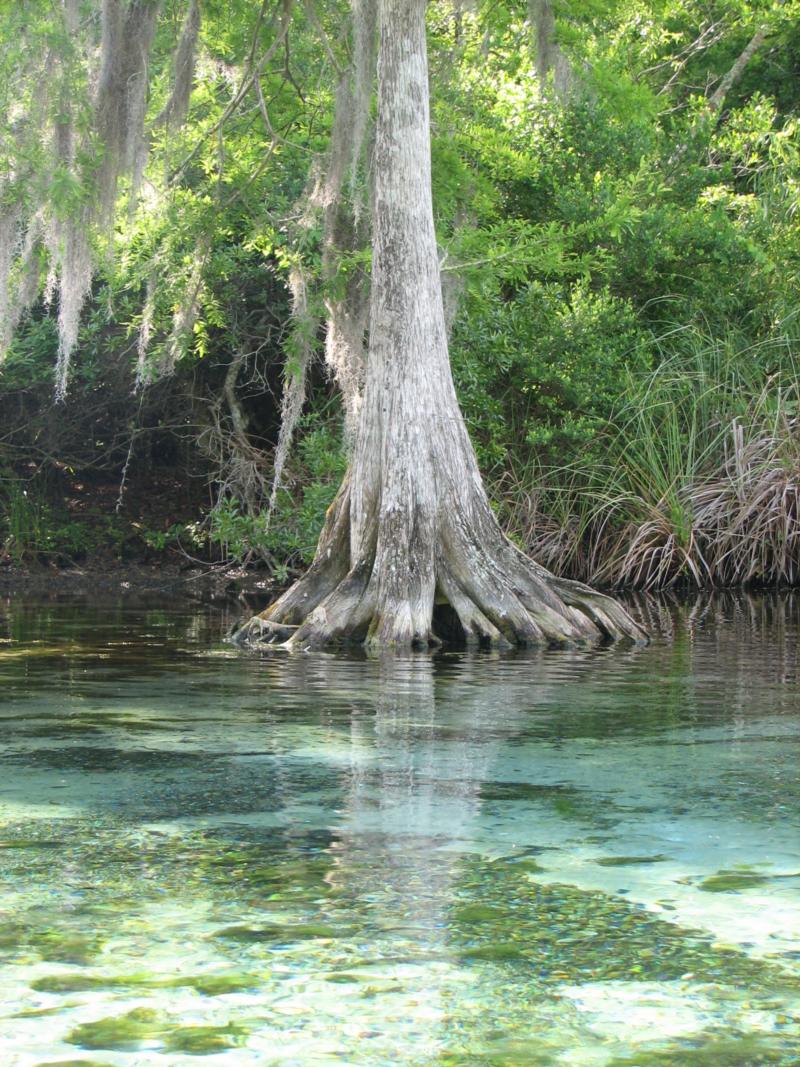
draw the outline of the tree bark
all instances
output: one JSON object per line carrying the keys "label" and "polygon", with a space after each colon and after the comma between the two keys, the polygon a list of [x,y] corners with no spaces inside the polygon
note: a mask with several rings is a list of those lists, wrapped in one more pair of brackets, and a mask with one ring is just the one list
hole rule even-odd
{"label": "tree bark", "polygon": [[448,604],[465,642],[495,646],[565,644],[602,638],[645,640],[645,634],[615,601],[575,582],[558,579],[526,557],[503,535],[488,501],[457,399],[450,370],[431,196],[428,77],[425,26],[426,0],[380,0],[377,121],[374,160],[373,262],[366,380],[350,470],[327,517],[314,562],[305,576],[237,633],[237,641],[245,644],[280,643],[291,649],[315,648],[344,641],[364,642],[368,648],[423,649],[441,643],[434,629],[434,606]]}
{"label": "tree bark", "polygon": [[[534,37],[536,74],[545,92],[549,90],[551,86],[557,100],[563,103],[569,100],[572,94],[574,77],[570,63],[560,47],[556,35],[556,26],[552,0],[528,0],[528,18]],[[549,78],[552,72],[552,84]]]}

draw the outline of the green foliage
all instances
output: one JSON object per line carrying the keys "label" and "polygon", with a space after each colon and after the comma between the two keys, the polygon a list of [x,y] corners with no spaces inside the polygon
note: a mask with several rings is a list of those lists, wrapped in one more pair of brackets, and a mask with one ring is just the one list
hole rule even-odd
{"label": "green foliage", "polygon": [[44,559],[71,561],[83,559],[101,550],[120,558],[131,535],[123,523],[115,517],[96,512],[76,518],[64,509],[53,505],[40,481],[23,482],[13,476],[0,477],[0,559],[4,556],[19,564]]}
{"label": "green foliage", "polygon": [[619,384],[624,372],[639,373],[649,366],[648,340],[629,302],[613,296],[608,290],[594,291],[583,281],[570,286],[532,282],[509,300],[484,301],[462,318],[453,343],[453,365],[466,417],[473,428],[485,463],[500,463],[512,452],[517,462],[535,452],[543,460],[555,461],[568,449],[585,445],[605,426],[619,395]]}
{"label": "green foliage", "polygon": [[[797,115],[800,36],[797,2],[568,0],[556,5],[556,38],[573,73],[573,93],[560,102],[537,79],[526,5],[516,0],[455,11],[445,0],[429,5],[435,219],[445,275],[462,288],[450,351],[459,394],[484,472],[517,540],[562,569],[606,581],[792,575],[791,552],[779,545],[779,508],[764,479],[795,485],[796,366],[800,349],[800,141]],[[48,410],[57,346],[56,305],[35,304],[13,339],[0,379],[0,410],[9,474],[0,485],[0,533],[5,553],[19,561],[55,553],[80,558],[106,538],[122,553],[127,535],[96,517],[90,530],[51,502],[46,471],[100,466],[120,474],[132,435],[147,424],[153,442],[173,434],[192,455],[190,473],[225,499],[209,512],[141,522],[138,537],[150,552],[183,551],[238,561],[262,560],[280,577],[308,562],[346,462],[339,431],[329,414],[329,386],[312,369],[308,413],[272,516],[263,512],[263,497],[224,491],[225,471],[209,457],[202,403],[217,413],[234,352],[247,355],[236,389],[250,442],[268,452],[276,441],[281,376],[294,370],[299,340],[320,351],[323,300],[339,295],[350,271],[370,272],[368,248],[342,255],[336,276],[322,284],[322,228],[296,225],[312,159],[327,147],[339,66],[348,61],[347,4],[295,8],[288,42],[237,107],[230,102],[276,37],[277,21],[257,0],[204,3],[199,56],[186,124],[174,131],[155,121],[172,91],[172,58],[187,6],[183,0],[162,10],[150,63],[149,154],[143,198],[132,210],[122,183],[114,231],[95,237],[99,255],[90,305],[83,315],[69,417]],[[99,20],[83,17],[79,34],[66,33],[60,7],[35,0],[0,19],[0,192],[4,211],[41,206],[45,220],[76,218],[92,201],[102,147],[92,141],[91,70]],[[768,36],[715,114],[709,98],[755,33]],[[300,265],[309,281],[310,316],[291,329],[286,279]],[[770,547],[759,559],[726,542],[724,512]],[[728,471],[733,452],[747,460],[750,498],[762,501],[759,523]],[[70,118],[77,155],[53,160],[51,131]],[[51,253],[45,241],[34,264],[43,285]],[[30,455],[44,471],[42,483],[22,479]],[[131,375],[144,334],[138,377],[149,389],[134,396]],[[148,449],[137,435],[133,463]]]}
{"label": "green foliage", "polygon": [[[588,6],[570,3],[559,7],[559,38],[582,79],[582,88],[566,106],[537,92],[514,19],[488,24],[465,44],[460,72],[449,83],[437,133],[469,161],[477,196],[467,237],[457,228],[447,239],[447,270],[461,267],[466,287],[451,346],[455,377],[468,423],[501,511],[519,542],[555,568],[595,581],[659,584],[676,580],[792,580],[800,562],[798,546],[778,533],[796,522],[793,500],[800,471],[794,440],[800,243],[797,206],[800,183],[797,126],[779,70],[791,67],[797,43],[779,6],[740,4],[714,13],[688,2],[643,11],[621,3],[590,13]],[[759,52],[727,97],[722,115],[709,114],[707,98],[685,86],[716,85],[760,27],[771,33],[773,66]],[[735,453],[747,470],[735,487],[731,465]],[[718,31],[703,35],[713,17],[722,17]],[[445,179],[445,203],[455,195]]]}
{"label": "green foliage", "polygon": [[38,551],[39,547],[47,538],[46,505],[40,500],[29,494],[27,489],[14,479],[4,479],[2,486],[3,553],[16,562],[22,562],[27,556]]}
{"label": "green foliage", "polygon": [[[290,474],[291,484],[279,490],[273,513],[249,514],[236,498],[229,498],[218,505],[209,516],[208,540],[221,550],[225,558],[243,562],[260,557],[268,562],[278,580],[285,580],[290,569],[311,562],[327,508],[332,502],[346,468],[346,457],[338,431],[324,424],[301,434]],[[310,420],[304,420],[307,429]]]}

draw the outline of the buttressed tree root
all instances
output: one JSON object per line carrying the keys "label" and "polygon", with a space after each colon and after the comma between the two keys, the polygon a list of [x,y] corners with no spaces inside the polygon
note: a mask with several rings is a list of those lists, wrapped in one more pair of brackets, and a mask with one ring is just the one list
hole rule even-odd
{"label": "buttressed tree root", "polygon": [[352,494],[348,478],[330,510],[315,558],[308,572],[262,613],[253,617],[235,634],[235,642],[247,647],[279,646],[289,650],[317,649],[336,644],[362,643],[369,649],[411,650],[438,647],[446,638],[470,647],[497,648],[580,645],[602,640],[647,642],[647,634],[614,599],[578,582],[557,578],[522,554],[503,534],[485,498],[474,510],[470,527],[461,505],[442,510],[436,536],[431,538],[430,523],[394,512],[375,517],[368,523],[370,548],[355,558],[350,553]]}

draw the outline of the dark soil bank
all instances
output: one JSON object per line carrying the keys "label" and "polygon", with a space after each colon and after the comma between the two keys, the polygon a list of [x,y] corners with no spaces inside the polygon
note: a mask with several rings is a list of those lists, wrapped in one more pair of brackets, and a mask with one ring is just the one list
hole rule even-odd
{"label": "dark soil bank", "polygon": [[105,561],[100,565],[73,566],[61,568],[54,565],[36,564],[28,566],[0,566],[0,597],[29,597],[39,601],[43,599],[124,597],[134,599],[144,596],[162,595],[166,598],[230,603],[241,600],[243,612],[262,609],[281,589],[260,572],[230,566],[191,567],[166,561],[152,564]]}

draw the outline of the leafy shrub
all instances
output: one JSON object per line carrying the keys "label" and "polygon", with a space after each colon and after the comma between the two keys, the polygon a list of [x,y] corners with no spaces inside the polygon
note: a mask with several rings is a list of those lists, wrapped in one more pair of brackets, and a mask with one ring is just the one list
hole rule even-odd
{"label": "leafy shrub", "polygon": [[626,394],[597,443],[606,460],[580,452],[563,467],[539,467],[533,486],[510,482],[504,501],[516,535],[544,563],[564,573],[599,584],[659,587],[682,581],[695,583],[796,582],[800,573],[800,453],[797,442],[800,401],[795,373],[776,374],[759,388],[759,368],[749,349],[731,350],[691,333],[681,354],[664,361],[646,376],[627,375],[621,383]]}
{"label": "leafy shrub", "polygon": [[62,561],[74,561],[84,559],[102,550],[120,558],[131,535],[124,523],[115,516],[95,512],[76,517],[51,502],[41,481],[24,482],[12,475],[0,478],[0,557],[5,556],[18,564],[43,559]]}
{"label": "leafy shrub", "polygon": [[564,285],[533,282],[510,300],[481,305],[476,314],[463,316],[452,347],[453,366],[459,395],[469,424],[474,428],[483,464],[502,464],[509,456],[514,466],[525,465],[535,453],[539,462],[561,462],[573,449],[586,446],[605,425],[618,399],[623,374],[644,372],[649,364],[648,338],[629,302],[613,296],[608,290],[595,291],[581,281],[567,290]]}
{"label": "leafy shrub", "polygon": [[284,579],[291,569],[311,562],[327,509],[332,502],[346,469],[346,455],[338,428],[327,423],[308,430],[312,420],[307,416],[302,422],[301,433],[285,487],[279,489],[273,513],[248,514],[236,499],[230,498],[218,505],[209,516],[209,541],[220,548],[225,558],[238,561],[249,561],[255,558],[265,560],[279,579]]}

